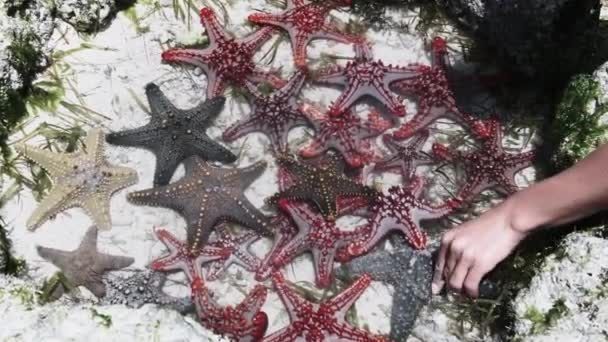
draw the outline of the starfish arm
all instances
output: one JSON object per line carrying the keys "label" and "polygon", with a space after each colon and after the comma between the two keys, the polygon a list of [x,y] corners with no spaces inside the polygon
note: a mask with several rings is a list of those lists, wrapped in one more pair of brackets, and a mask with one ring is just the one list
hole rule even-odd
{"label": "starfish arm", "polygon": [[107,165],[102,166],[101,169],[102,176],[104,176],[103,180],[104,184],[102,189],[110,195],[118,191],[134,184],[138,182],[138,176],[136,170],[128,167],[114,166],[105,164]]}
{"label": "starfish arm", "polygon": [[270,85],[276,89],[280,88],[285,85],[285,81],[281,78],[273,74],[274,73],[264,71],[256,67],[246,78],[248,80],[255,83],[266,83]]}
{"label": "starfish arm", "polygon": [[100,128],[94,128],[89,131],[85,140],[85,145],[86,155],[88,156],[97,164],[105,163],[105,158],[104,151],[105,153],[104,139],[104,135]]}
{"label": "starfish arm", "polygon": [[337,113],[342,113],[347,110],[360,98],[363,93],[362,92],[361,82],[357,79],[352,79],[354,80],[350,80],[349,86],[344,90],[332,106],[331,112],[338,116]]}
{"label": "starfish arm", "polygon": [[393,137],[397,140],[405,140],[415,135],[416,133],[425,128],[438,119],[447,116],[448,112],[445,107],[426,106],[422,103],[419,103],[418,111],[411,120],[410,120],[393,132]]}
{"label": "starfish arm", "polygon": [[109,133],[106,137],[107,142],[114,145],[134,147],[144,147],[150,149],[153,147],[160,137],[160,134],[157,134],[158,130],[157,125],[149,124],[144,126],[132,129]]}
{"label": "starfish arm", "polygon": [[414,67],[405,67],[389,65],[385,66],[386,74],[384,79],[386,86],[390,85],[394,82],[403,80],[410,79],[417,77],[420,75],[419,71]]}
{"label": "starfish arm", "polygon": [[226,84],[225,77],[219,74],[213,69],[209,69],[209,72],[207,72],[207,90],[206,92],[207,98],[212,98],[216,97],[221,96],[225,89]]}
{"label": "starfish arm", "polygon": [[312,309],[312,305],[299,296],[292,290],[289,287],[283,275],[279,272],[275,272],[272,276],[273,283],[276,291],[286,308],[288,312],[289,316],[292,320],[300,317],[300,313],[303,311],[310,310]]}
{"label": "starfish arm", "polygon": [[295,257],[304,251],[309,248],[308,243],[307,237],[305,233],[299,233],[279,250],[273,258],[272,263],[275,269],[277,269],[287,264],[292,261]]}
{"label": "starfish arm", "polygon": [[306,68],[307,66],[306,62],[307,58],[307,47],[312,37],[308,34],[298,31],[294,32],[290,29],[288,29],[289,34],[292,38],[292,45],[294,60],[294,64],[299,68]]}
{"label": "starfish arm", "polygon": [[403,176],[407,176],[407,175],[411,174],[412,168],[412,163],[408,160],[402,160],[399,155],[391,155],[381,160],[377,161],[374,165],[374,170],[379,171],[383,171],[395,169],[401,169]]}
{"label": "starfish arm", "polygon": [[233,204],[233,208],[232,212],[244,212],[244,214],[238,217],[232,217],[232,221],[236,223],[240,224],[251,229],[259,235],[268,237],[272,235],[268,226],[268,218],[265,216],[256,208],[245,198],[242,200],[238,200]]}
{"label": "starfish arm", "polygon": [[207,160],[219,161],[225,163],[231,163],[237,160],[237,157],[229,150],[213,140],[205,133],[197,130],[192,132],[186,139],[187,144],[191,147],[194,153]]}
{"label": "starfish arm", "polygon": [[[274,217],[271,221],[271,226],[273,227],[274,235],[274,241],[270,250],[256,271],[256,280],[261,281],[265,280],[277,269],[274,265],[273,262],[276,256],[281,252],[283,248],[297,233],[297,229],[286,215],[282,214]],[[280,265],[281,268],[284,265]]]}
{"label": "starfish arm", "polygon": [[156,186],[160,186],[169,184],[180,162],[184,159],[184,155],[178,151],[174,150],[172,146],[168,145],[165,145],[160,147],[156,157],[156,165],[155,167],[153,184]]}
{"label": "starfish arm", "polygon": [[336,317],[341,320],[344,319],[345,315],[348,310],[367,288],[371,282],[371,277],[367,274],[365,274],[360,277],[347,288],[327,302],[321,305],[321,307],[329,312],[334,312]]}
{"label": "starfish arm", "polygon": [[268,336],[264,338],[263,342],[293,342],[297,341],[297,337],[301,336],[302,331],[294,326],[289,326],[285,328],[275,332]]}
{"label": "starfish arm", "polygon": [[295,98],[300,91],[306,80],[307,76],[306,72],[300,71],[296,71],[288,80],[286,84],[281,88],[275,92],[272,96],[280,98]]}
{"label": "starfish arm", "polygon": [[222,136],[223,140],[227,142],[232,142],[242,137],[251,133],[260,131],[260,123],[261,117],[253,115],[237,122],[228,128],[224,132]]}
{"label": "starfish arm", "polygon": [[504,162],[505,162],[508,172],[511,177],[508,178],[513,178],[512,175],[527,167],[531,166],[531,163],[536,155],[536,151],[528,151],[523,153],[511,154],[506,154]]}
{"label": "starfish arm", "polygon": [[[127,195],[127,200],[132,203],[138,205],[143,205],[155,207],[164,207],[176,210],[181,210],[184,206],[184,201],[190,201],[189,197],[197,190],[193,183],[190,181],[183,178],[176,182],[165,186],[160,186],[155,188],[133,192]],[[182,195],[179,197],[176,195],[178,194]]]}
{"label": "starfish arm", "polygon": [[197,127],[206,127],[212,124],[212,123],[219,115],[223,110],[226,99],[224,96],[216,96],[205,101],[201,103],[195,107],[185,111],[186,117],[191,117]]}
{"label": "starfish arm", "polygon": [[236,169],[240,172],[237,174],[229,174],[225,177],[230,181],[234,181],[238,182],[238,187],[243,190],[250,186],[255,180],[259,178],[266,168],[267,167],[267,163],[263,161],[259,161],[244,168]]}
{"label": "starfish arm", "polygon": [[209,45],[211,46],[216,45],[219,40],[226,40],[232,38],[227,35],[218,21],[216,16],[214,12],[211,8],[207,7],[203,7],[199,13],[202,25],[204,27],[209,40]]}
{"label": "starfish arm", "polygon": [[104,298],[106,295],[106,288],[105,284],[101,281],[97,282],[88,283],[83,285],[86,288],[98,298]]}
{"label": "starfish arm", "polygon": [[61,270],[67,269],[71,266],[73,261],[72,258],[74,252],[70,252],[41,246],[36,247],[38,255],[44,259],[50,262],[54,265]]}
{"label": "starfish arm", "polygon": [[348,44],[354,43],[359,41],[363,38],[357,36],[351,35],[346,34],[339,31],[335,25],[328,24],[324,24],[322,29],[317,33],[313,35],[313,39],[327,39],[337,41],[341,43]]}
{"label": "starfish arm", "polygon": [[336,254],[336,248],[313,248],[312,251],[313,261],[315,269],[315,282],[318,287],[324,288],[330,285],[332,280],[333,271],[333,267]]}
{"label": "starfish arm", "polygon": [[[209,76],[209,71],[208,65],[211,61],[211,49],[198,49],[176,48],[165,50],[162,54],[162,59],[164,62],[175,63],[183,63],[192,65],[196,67],[200,67]],[[210,98],[214,96],[208,97]]]}
{"label": "starfish arm", "polygon": [[286,3],[286,10],[288,11],[295,8],[303,6],[307,4],[307,1],[305,0],[287,0]]}
{"label": "starfish arm", "polygon": [[381,84],[377,84],[367,92],[368,94],[381,102],[394,114],[400,117],[405,116],[405,107],[397,97],[396,95],[393,95],[389,88]]}
{"label": "starfish arm", "polygon": [[259,236],[254,233],[248,232],[241,237],[237,243],[239,248],[234,252],[235,258],[235,263],[252,272],[258,269],[261,264],[261,260],[254,254],[250,252],[249,248],[255,241],[259,240]]}
{"label": "starfish arm", "polygon": [[327,149],[322,142],[322,138],[318,137],[315,137],[309,144],[303,147],[300,151],[300,155],[305,158],[311,158],[316,157],[320,155],[325,151],[327,150]]}
{"label": "starfish arm", "polygon": [[268,41],[276,31],[274,27],[266,26],[257,30],[245,37],[239,40],[247,47],[247,49],[255,51],[259,49],[262,45]]}
{"label": "starfish arm", "polygon": [[366,273],[368,273],[374,280],[384,282],[396,286],[396,270],[390,267],[393,263],[391,254],[385,250],[381,250],[374,253],[365,255],[357,258],[348,263],[345,268],[349,274],[356,275],[360,275]]}
{"label": "starfish arm", "polygon": [[26,225],[29,230],[34,230],[40,227],[45,222],[59,213],[71,208],[78,206],[78,203],[71,199],[73,193],[76,189],[74,187],[60,184],[56,184],[38,205],[27,221]]}
{"label": "starfish arm", "polygon": [[347,78],[344,72],[344,68],[337,65],[335,65],[321,72],[319,76],[317,76],[316,81],[322,83],[326,83],[336,85],[347,85]]}
{"label": "starfish arm", "polygon": [[135,261],[133,257],[118,256],[99,253],[101,254],[98,254],[99,258],[97,262],[100,268],[104,271],[109,271],[118,270],[130,266]]}
{"label": "starfish arm", "polygon": [[418,317],[418,314],[425,302],[420,301],[412,292],[412,291],[403,286],[396,287],[392,305],[391,316],[391,324],[390,337],[391,341],[405,341],[410,334]]}
{"label": "starfish arm", "polygon": [[110,196],[105,193],[93,193],[88,196],[82,200],[82,207],[91,219],[95,225],[99,230],[107,231],[111,229],[112,227],[110,211]]}
{"label": "starfish arm", "polygon": [[52,178],[56,178],[73,170],[73,165],[75,165],[75,159],[81,154],[75,153],[67,154],[63,155],[23,144],[15,145],[15,150],[19,153],[23,155],[28,159],[32,161],[46,171],[47,171]]}
{"label": "starfish arm", "polygon": [[419,198],[424,190],[424,186],[426,182],[425,178],[421,177],[414,177],[407,186],[406,191],[410,193],[415,197],[413,198]]}
{"label": "starfish arm", "polygon": [[165,117],[170,113],[174,113],[178,110],[169,100],[164,93],[160,90],[159,86],[153,83],[150,83],[145,86],[145,92],[150,108],[151,115],[156,118]]}
{"label": "starfish arm", "polygon": [[248,16],[248,20],[256,24],[278,26],[286,29],[286,25],[283,23],[284,19],[283,15],[278,15],[262,13],[254,13]]}
{"label": "starfish arm", "polygon": [[253,289],[241,303],[237,307],[237,311],[241,312],[246,321],[252,321],[255,317],[260,311],[267,297],[267,289],[262,285],[257,284]]}

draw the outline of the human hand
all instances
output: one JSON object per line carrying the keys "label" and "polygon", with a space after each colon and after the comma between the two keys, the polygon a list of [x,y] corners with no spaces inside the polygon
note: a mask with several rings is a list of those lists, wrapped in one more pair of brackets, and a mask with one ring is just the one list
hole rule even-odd
{"label": "human hand", "polygon": [[446,232],[443,236],[437,259],[435,272],[433,277],[432,288],[433,295],[439,293],[446,283],[449,288],[457,292],[465,293],[474,298],[479,295],[479,284],[483,276],[493,269],[499,262],[506,258],[523,238],[528,234],[526,230],[516,227],[513,222],[513,204],[511,200],[506,201],[475,219],[465,223]]}

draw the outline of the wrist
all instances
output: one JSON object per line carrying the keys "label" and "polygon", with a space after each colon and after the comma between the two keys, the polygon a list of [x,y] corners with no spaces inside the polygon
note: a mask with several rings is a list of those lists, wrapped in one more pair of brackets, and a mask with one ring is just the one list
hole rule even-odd
{"label": "wrist", "polygon": [[531,202],[526,199],[526,194],[521,191],[514,194],[506,199],[501,205],[505,207],[506,215],[506,221],[509,227],[516,232],[527,235],[536,229],[544,225],[545,223],[542,217]]}

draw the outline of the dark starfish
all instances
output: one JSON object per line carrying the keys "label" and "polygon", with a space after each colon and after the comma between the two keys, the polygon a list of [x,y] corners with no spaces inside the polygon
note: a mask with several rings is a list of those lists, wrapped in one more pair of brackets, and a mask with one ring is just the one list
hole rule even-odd
{"label": "dark starfish", "polygon": [[450,149],[444,145],[436,144],[433,145],[433,154],[440,159],[458,162],[463,165],[465,173],[465,180],[463,185],[459,191],[458,196],[461,201],[467,201],[473,198],[486,189],[493,188],[502,194],[509,195],[517,191],[518,187],[515,182],[514,178],[516,173],[531,165],[535,152],[531,151],[516,154],[506,153],[503,148],[501,127],[498,121],[491,119],[487,125],[489,128],[489,135],[487,139],[482,141],[479,149],[467,153]]}
{"label": "dark starfish", "polygon": [[[46,247],[37,246],[37,252],[43,258],[49,261],[59,268],[70,284],[75,287],[79,286],[83,286],[93,293],[96,297],[103,298],[106,294],[106,287],[102,279],[104,274],[110,271],[117,270],[127,267],[134,262],[134,258],[99,253],[97,247],[97,228],[93,226],[89,228],[79,246],[76,250],[70,252]],[[64,292],[64,288],[59,286],[51,296],[57,298]]]}
{"label": "dark starfish", "polygon": [[450,200],[439,206],[432,206],[423,199],[419,199],[424,187],[424,180],[420,177],[414,177],[407,187],[392,186],[388,191],[388,195],[380,192],[374,200],[371,208],[372,216],[370,220],[370,228],[369,235],[361,241],[355,242],[348,246],[348,251],[351,256],[357,256],[368,252],[382,238],[391,231],[398,230],[404,234],[408,243],[417,250],[426,248],[427,236],[421,228],[421,221],[440,218],[450,213],[460,202],[456,200]]}
{"label": "dark starfish", "polygon": [[394,290],[392,305],[390,341],[406,341],[412,329],[421,309],[431,299],[431,283],[433,271],[433,259],[428,251],[417,252],[405,244],[401,244],[390,252],[383,250],[357,258],[336,270],[336,276],[340,278],[358,277],[364,274],[369,274],[374,280],[384,282],[393,286]]}
{"label": "dark starfish", "polygon": [[249,20],[255,23],[276,26],[285,29],[290,37],[294,60],[295,65],[299,68],[306,68],[306,48],[310,41],[316,39],[329,39],[348,44],[361,40],[363,38],[348,35],[340,32],[336,26],[330,23],[326,23],[326,18],[331,10],[341,6],[348,6],[352,2],[349,0],[314,2],[305,0],[287,0],[287,7],[284,13],[280,14],[267,14],[257,13],[249,16]]}
{"label": "dark starfish", "polygon": [[441,38],[437,37],[432,42],[432,66],[416,64],[407,66],[416,76],[395,83],[395,89],[401,93],[414,95],[418,97],[418,109],[414,117],[392,133],[397,140],[403,140],[411,137],[421,130],[440,118],[449,118],[470,128],[479,138],[487,138],[489,133],[483,122],[460,110],[457,106],[456,101],[450,87],[446,74],[448,68],[447,43]]}
{"label": "dark starfish", "polygon": [[156,156],[156,166],[154,178],[154,185],[167,185],[179,163],[188,157],[196,155],[206,160],[211,160],[229,163],[236,161],[236,156],[231,152],[214,141],[206,134],[206,130],[212,125],[214,120],[222,110],[225,101],[225,97],[217,97],[206,101],[191,109],[183,110],[176,108],[165,96],[157,85],[151,83],[146,86],[146,93],[151,111],[151,120],[147,125],[137,128],[109,134],[106,139],[109,143],[126,146],[134,146],[143,147],[152,151]]}
{"label": "dark starfish", "polygon": [[286,168],[289,172],[295,176],[296,180],[295,184],[287,189],[279,192],[269,199],[270,203],[275,203],[281,198],[293,200],[308,200],[314,203],[326,219],[331,220],[335,220],[337,215],[337,200],[342,197],[359,197],[370,198],[375,194],[374,190],[347,177],[343,172],[343,168],[338,158],[334,156],[327,158],[316,166],[299,162],[295,159],[286,155],[282,155],[277,157],[279,165]]}
{"label": "dark starfish", "polygon": [[287,309],[291,322],[289,326],[274,333],[264,338],[264,342],[294,342],[299,341],[314,342],[331,341],[386,342],[385,338],[372,335],[366,331],[352,327],[344,318],[347,311],[361,295],[369,285],[372,278],[368,275],[361,276],[347,288],[331,299],[318,304],[307,301],[289,288],[286,281],[280,272],[274,272],[273,277],[273,282],[276,290]]}
{"label": "dark starfish", "polygon": [[204,248],[213,247],[226,250],[226,256],[210,262],[207,266],[208,270],[205,278],[210,281],[216,280],[233,264],[238,265],[251,272],[256,272],[260,266],[262,261],[250,251],[250,246],[255,242],[261,238],[253,232],[246,232],[237,236],[233,236],[227,229],[216,229],[216,235],[212,242]]}
{"label": "dark starfish", "polygon": [[267,135],[273,148],[276,153],[284,153],[287,149],[287,140],[289,131],[295,127],[309,124],[296,101],[296,97],[303,85],[306,75],[302,72],[296,72],[285,86],[267,95],[262,94],[253,83],[246,81],[244,83],[252,96],[252,113],[249,117],[242,120],[227,129],[222,136],[224,140],[230,142],[250,133],[259,131]]}
{"label": "dark starfish", "polygon": [[327,287],[331,282],[332,278],[334,261],[337,250],[367,234],[367,224],[348,231],[340,230],[333,221],[327,221],[320,215],[313,212],[306,204],[300,203],[293,203],[282,198],[279,202],[280,208],[289,214],[299,231],[290,241],[286,243],[274,257],[273,264],[277,267],[287,264],[300,254],[307,251],[311,252],[315,269],[316,283],[317,287]]}
{"label": "dark starfish", "polygon": [[429,130],[423,130],[413,137],[405,144],[400,144],[396,142],[392,135],[383,135],[383,143],[391,150],[391,154],[387,156],[383,159],[376,162],[374,166],[374,170],[379,171],[385,171],[395,169],[399,169],[404,179],[408,180],[413,177],[418,166],[430,164],[433,162],[433,158],[429,155],[421,151],[423,145],[429,137]]}
{"label": "dark starfish", "polygon": [[355,45],[355,51],[356,55],[354,60],[348,62],[344,67],[336,65],[327,70],[321,72],[316,79],[318,82],[345,86],[345,90],[336,101],[329,112],[333,116],[338,116],[343,114],[358,100],[366,96],[374,98],[383,104],[395,115],[401,117],[405,116],[406,112],[405,106],[401,102],[397,96],[392,93],[390,86],[394,83],[401,80],[408,79],[416,76],[415,70],[408,68],[383,64],[381,60],[373,60],[372,54],[367,42],[362,42]]}
{"label": "dark starfish", "polygon": [[148,270],[139,270],[132,275],[126,278],[115,276],[109,276],[104,278],[107,291],[106,295],[101,299],[100,304],[105,305],[121,304],[131,308],[139,308],[146,304],[155,304],[163,307],[167,307],[184,314],[194,311],[194,307],[190,297],[177,298],[166,294],[163,290],[167,278],[164,274]]}
{"label": "dark starfish", "polygon": [[249,201],[244,195],[244,190],[262,173],[266,166],[265,162],[259,162],[244,168],[220,168],[212,167],[199,157],[193,156],[184,161],[186,172],[185,177],[174,183],[156,188],[130,193],[127,198],[132,203],[170,208],[180,213],[186,219],[188,234],[188,245],[193,253],[206,244],[215,225],[225,221],[230,221],[244,226],[255,231],[261,235],[270,236],[267,224],[268,219],[256,208]]}
{"label": "dark starfish", "polygon": [[360,167],[374,159],[374,153],[371,148],[370,139],[379,135],[387,129],[391,127],[391,123],[381,118],[379,113],[374,111],[369,113],[368,121],[364,122],[355,114],[350,110],[338,117],[333,117],[320,111],[312,105],[303,105],[302,107],[304,112],[314,127],[316,134],[311,143],[302,149],[299,153],[306,158],[315,157],[319,156],[329,149],[333,149],[338,151],[342,155],[349,166],[356,168]]}
{"label": "dark starfish", "polygon": [[190,64],[202,69],[207,76],[207,98],[212,98],[221,95],[224,90],[226,82],[241,86],[245,80],[256,82],[268,82],[275,87],[281,87],[285,82],[279,78],[256,67],[253,61],[253,57],[259,47],[271,37],[274,29],[270,27],[262,28],[243,38],[235,38],[221,27],[212,9],[205,7],[200,10],[201,22],[205,29],[209,40],[209,45],[203,49],[196,49],[176,48],[162,52],[162,61],[167,62],[178,62]]}

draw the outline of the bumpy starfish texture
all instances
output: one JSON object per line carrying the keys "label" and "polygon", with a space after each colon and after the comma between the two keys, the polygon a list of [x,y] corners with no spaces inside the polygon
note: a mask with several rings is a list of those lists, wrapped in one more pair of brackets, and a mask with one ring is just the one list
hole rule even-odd
{"label": "bumpy starfish texture", "polygon": [[296,101],[296,97],[302,86],[306,75],[302,72],[298,72],[292,76],[285,86],[267,95],[262,94],[254,84],[248,81],[244,83],[246,87],[252,95],[252,113],[249,117],[242,120],[227,129],[223,135],[223,139],[229,142],[253,132],[261,132],[267,135],[273,148],[276,153],[284,153],[287,149],[287,140],[289,131],[294,127],[309,124]]}
{"label": "bumpy starfish texture", "polygon": [[338,249],[344,246],[366,234],[367,225],[358,227],[353,230],[346,231],[340,230],[334,222],[325,220],[322,216],[314,212],[305,204],[300,203],[296,204],[283,199],[278,202],[281,209],[288,213],[298,228],[298,233],[288,242],[279,251],[274,258],[273,262],[276,266],[285,265],[303,252],[310,251],[312,255],[315,269],[316,285],[320,287],[327,287],[332,282],[333,267],[335,256]]}
{"label": "bumpy starfish texture", "polygon": [[530,166],[535,154],[534,150],[516,154],[506,153],[503,148],[501,127],[498,121],[491,119],[488,125],[489,129],[489,137],[480,144],[482,144],[480,148],[471,152],[463,152],[450,149],[444,145],[438,144],[433,144],[433,153],[438,159],[458,162],[463,165],[465,173],[465,181],[458,193],[458,197],[463,201],[472,199],[486,189],[493,188],[503,194],[508,195],[515,192],[519,189],[514,180],[515,174],[525,168]]}
{"label": "bumpy starfish texture", "polygon": [[216,224],[227,221],[239,224],[256,231],[259,235],[270,236],[267,224],[268,219],[248,201],[243,192],[265,169],[267,163],[259,162],[244,168],[219,168],[213,167],[200,158],[193,156],[185,160],[186,176],[175,183],[147,190],[130,193],[127,199],[133,203],[170,208],[181,214],[187,222],[188,238],[188,243],[192,253],[208,243],[210,235]]}
{"label": "bumpy starfish texture", "polygon": [[207,265],[207,270],[206,279],[210,281],[217,280],[227,268],[234,264],[238,265],[251,272],[257,271],[260,266],[262,261],[250,251],[250,246],[261,238],[253,232],[246,232],[237,236],[233,236],[227,229],[216,230],[216,237],[208,246],[224,249],[226,252],[227,256],[211,262]]}
{"label": "bumpy starfish texture", "polygon": [[375,194],[374,190],[355,181],[349,178],[344,174],[340,163],[336,157],[330,157],[315,166],[298,162],[295,158],[284,155],[276,157],[279,165],[286,168],[297,179],[294,185],[283,191],[281,191],[269,199],[270,203],[275,203],[281,198],[293,200],[307,200],[311,201],[315,204],[326,219],[331,220],[335,220],[337,215],[337,200],[341,197],[359,197],[370,198]]}
{"label": "bumpy starfish texture", "polygon": [[372,278],[368,275],[361,276],[347,288],[330,300],[318,304],[307,301],[289,288],[282,274],[275,272],[272,277],[275,288],[287,309],[291,322],[289,326],[266,337],[263,342],[294,342],[298,341],[315,342],[328,341],[345,342],[349,341],[366,342],[385,342],[384,337],[374,336],[367,332],[353,327],[346,322],[345,315],[347,311],[361,295],[369,285]]}
{"label": "bumpy starfish texture", "polygon": [[418,109],[414,117],[403,125],[393,133],[394,137],[399,140],[407,139],[416,134],[419,130],[423,129],[440,118],[448,118],[469,128],[480,138],[487,138],[489,133],[484,123],[468,114],[459,110],[449,84],[446,73],[448,67],[447,44],[442,38],[435,38],[432,44],[433,56],[431,66],[416,64],[407,67],[417,76],[395,83],[395,89],[405,95],[415,95],[418,99]]}
{"label": "bumpy starfish texture", "polygon": [[202,69],[207,76],[207,98],[212,98],[222,94],[228,81],[240,87],[246,79],[253,82],[267,82],[276,87],[282,86],[284,81],[274,75],[264,72],[256,67],[252,59],[258,48],[272,36],[274,29],[270,27],[262,28],[243,38],[235,38],[221,27],[212,9],[205,7],[200,10],[201,22],[205,29],[209,40],[209,45],[203,49],[194,49],[176,48],[162,52],[162,60],[166,62],[177,62],[190,64]]}
{"label": "bumpy starfish texture", "polygon": [[391,123],[381,118],[379,113],[374,111],[370,113],[367,122],[363,122],[356,114],[349,110],[345,113],[338,117],[334,117],[320,111],[312,105],[303,105],[304,112],[314,127],[316,134],[310,144],[306,146],[300,151],[300,155],[306,158],[317,157],[329,149],[337,150],[344,158],[347,163],[352,167],[361,167],[365,164],[373,160],[375,156],[370,143],[370,139],[379,135],[391,126]]}
{"label": "bumpy starfish texture", "polygon": [[[103,281],[104,274],[110,271],[117,270],[127,267],[134,262],[134,258],[99,253],[97,247],[97,228],[93,226],[89,228],[79,246],[75,251],[66,251],[39,246],[37,246],[37,252],[43,258],[49,261],[59,268],[70,284],[76,287],[83,286],[89,290],[96,296],[100,298],[105,296],[106,292],[106,287]],[[58,298],[63,293],[63,287],[58,287],[52,297]]]}
{"label": "bumpy starfish texture", "polygon": [[281,14],[269,14],[257,13],[249,16],[249,21],[259,24],[264,24],[279,27],[287,31],[290,37],[294,60],[295,65],[300,68],[306,68],[306,48],[310,41],[316,39],[329,39],[348,44],[362,40],[361,38],[341,33],[335,25],[326,22],[326,18],[331,10],[341,6],[345,6],[350,5],[351,0],[331,1],[313,2],[305,0],[287,0],[287,7],[285,12]]}
{"label": "bumpy starfish texture", "polygon": [[108,163],[104,155],[104,140],[103,133],[98,129],[93,129],[88,132],[85,143],[85,150],[73,153],[60,154],[24,145],[16,145],[16,150],[48,172],[53,182],[53,186],[50,192],[41,202],[26,223],[28,229],[34,230],[59,213],[74,207],[82,207],[100,230],[111,230],[110,198],[113,193],[135,183],[138,178],[135,170],[128,168],[115,166]]}
{"label": "bumpy starfish texture", "polygon": [[383,141],[387,148],[391,150],[391,154],[381,160],[375,161],[374,170],[379,171],[384,171],[398,169],[407,181],[414,175],[415,171],[418,166],[425,165],[433,163],[433,158],[420,150],[430,135],[428,130],[422,130],[420,133],[413,137],[405,144],[400,144],[396,142],[392,135],[383,135]]}
{"label": "bumpy starfish texture", "polygon": [[105,305],[121,304],[131,308],[139,308],[146,304],[154,304],[175,310],[183,314],[195,311],[190,297],[177,298],[166,294],[163,290],[166,280],[166,276],[161,273],[148,270],[140,270],[128,277],[108,276],[103,279],[106,286],[107,292],[100,302],[100,304]]}
{"label": "bumpy starfish texture", "polygon": [[156,156],[156,166],[154,178],[154,185],[167,185],[179,163],[190,156],[196,155],[204,159],[229,163],[236,161],[236,156],[231,152],[214,141],[206,134],[206,130],[213,124],[213,120],[218,116],[222,109],[225,101],[225,97],[218,97],[208,100],[193,108],[186,110],[177,109],[165,96],[156,84],[148,84],[145,89],[151,111],[151,118],[149,123],[142,127],[109,134],[106,139],[109,143],[126,146],[137,146],[151,150]]}
{"label": "bumpy starfish texture", "polygon": [[431,255],[428,251],[418,252],[403,244],[390,252],[383,250],[357,258],[336,271],[336,276],[342,278],[343,276],[354,277],[369,274],[374,280],[384,282],[393,286],[394,290],[392,304],[390,341],[406,341],[412,329],[421,309],[431,299],[431,283],[433,271],[433,261]]}
{"label": "bumpy starfish texture", "polygon": [[408,79],[416,76],[415,70],[408,68],[383,64],[381,60],[374,60],[367,42],[363,42],[355,45],[355,49],[356,55],[354,60],[347,63],[344,67],[336,65],[327,70],[321,72],[316,79],[318,82],[336,85],[340,85],[345,87],[344,91],[332,106],[330,113],[333,117],[341,115],[353,105],[358,100],[366,96],[374,98],[383,104],[395,115],[401,117],[405,116],[406,112],[405,106],[401,102],[399,98],[391,91],[390,86],[397,81]]}
{"label": "bumpy starfish texture", "polygon": [[456,200],[450,200],[440,206],[432,206],[423,199],[420,199],[424,184],[423,178],[416,177],[405,187],[394,186],[389,189],[387,194],[381,193],[374,199],[371,209],[370,229],[369,234],[365,239],[355,242],[348,246],[348,252],[354,256],[364,254],[377,244],[379,240],[394,230],[399,230],[404,234],[407,242],[416,249],[422,249],[426,248],[427,237],[421,226],[421,221],[440,218],[450,213],[460,202]]}

